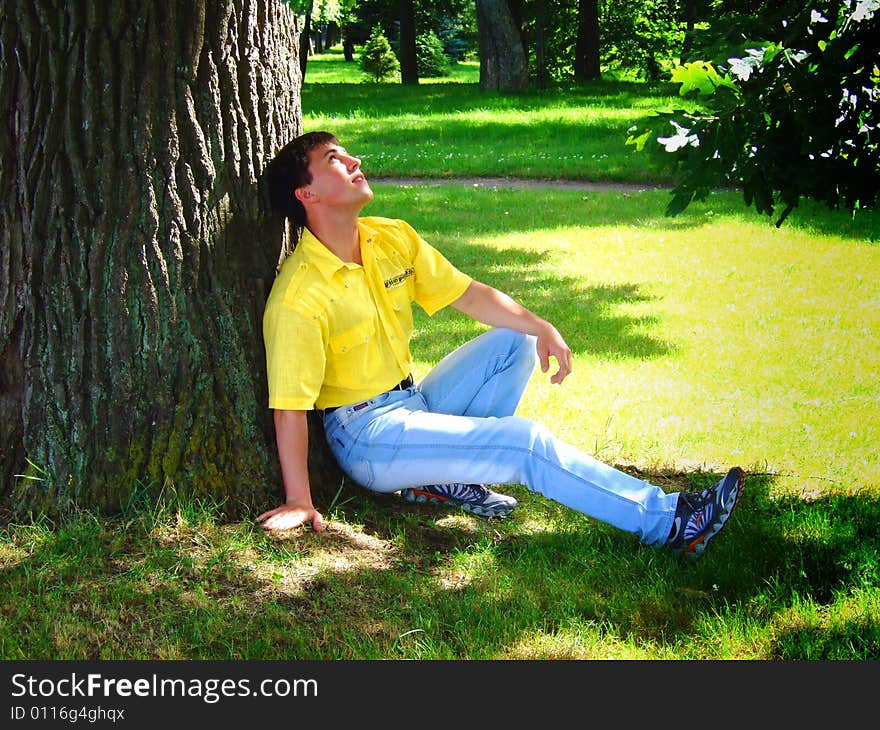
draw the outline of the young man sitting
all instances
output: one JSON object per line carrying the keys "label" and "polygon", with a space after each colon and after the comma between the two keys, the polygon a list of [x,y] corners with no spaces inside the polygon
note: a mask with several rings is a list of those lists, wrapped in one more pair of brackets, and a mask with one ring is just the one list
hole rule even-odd
{"label": "young man sitting", "polygon": [[[737,466],[713,486],[699,493],[670,493],[609,466],[557,439],[546,427],[513,415],[537,362],[546,374],[556,360],[550,382],[560,385],[572,370],[572,353],[556,328],[505,294],[462,273],[404,221],[359,215],[374,195],[356,159],[330,133],[313,131],[288,142],[266,169],[272,204],[303,231],[297,247],[282,265],[267,302],[264,323],[269,391],[286,498],[283,504],[257,517],[267,531],[282,531],[305,524],[322,531],[325,522],[312,503],[307,465],[308,445],[307,412],[314,408],[322,415],[327,441],[341,468],[359,485],[380,492],[401,492],[407,500],[447,502],[484,517],[506,516],[518,505],[514,498],[489,490],[484,484],[517,483],[578,511],[637,535],[644,544],[662,546],[694,557],[700,555],[728,521],[744,486],[744,472]],[[411,378],[412,301],[431,314],[448,305],[493,328],[447,355],[419,384]]]}

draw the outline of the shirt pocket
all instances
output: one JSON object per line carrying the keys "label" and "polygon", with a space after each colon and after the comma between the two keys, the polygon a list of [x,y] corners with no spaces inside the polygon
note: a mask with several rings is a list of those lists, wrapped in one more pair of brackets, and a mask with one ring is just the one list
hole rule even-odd
{"label": "shirt pocket", "polygon": [[343,332],[330,336],[328,341],[329,349],[328,365],[326,379],[329,384],[339,388],[361,390],[368,385],[375,376],[374,370],[379,359],[375,345],[375,323],[371,320],[366,320],[356,326]]}
{"label": "shirt pocket", "polygon": [[364,345],[369,345],[375,333],[375,326],[373,320],[364,320],[363,322],[352,328],[346,331],[330,336],[329,341],[330,351],[336,355],[345,355]]}

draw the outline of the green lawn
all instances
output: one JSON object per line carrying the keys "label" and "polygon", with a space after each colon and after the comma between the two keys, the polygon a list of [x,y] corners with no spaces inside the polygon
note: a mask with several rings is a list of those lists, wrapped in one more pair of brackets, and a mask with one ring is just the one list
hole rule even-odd
{"label": "green lawn", "polygon": [[311,59],[302,95],[304,131],[326,130],[335,133],[345,147],[362,158],[364,170],[373,177],[413,175],[441,178],[476,175],[494,175],[650,183],[662,182],[658,172],[647,168],[647,157],[624,145],[628,129],[655,108],[682,105],[673,86],[666,84],[649,85],[622,81],[592,83],[513,96],[478,91],[478,67],[456,83],[424,82],[415,87],[357,82],[359,72],[354,64],[348,64],[350,82],[339,81],[346,65],[335,53]]}
{"label": "green lawn", "polygon": [[[334,503],[318,505],[332,521],[329,531],[270,540],[252,521],[225,522],[214,505],[178,501],[170,484],[159,504],[134,504],[116,519],[79,515],[63,525],[10,525],[0,533],[0,654],[3,658],[332,659],[875,659],[880,656],[880,391],[877,356],[880,333],[880,217],[875,210],[850,217],[805,204],[779,229],[744,206],[737,193],[719,193],[672,219],[663,215],[668,192],[583,192],[575,190],[512,190],[435,183],[404,186],[378,182],[367,214],[406,218],[465,271],[508,292],[555,323],[575,352],[575,371],[561,387],[536,372],[519,413],[543,422],[572,443],[669,490],[704,488],[735,462],[749,472],[745,495],[729,526],[697,564],[686,563],[516,485],[503,487],[521,501],[511,518],[494,522],[342,486]],[[418,126],[436,124],[398,87],[354,84],[332,87],[357,101],[375,128],[414,129],[399,153],[416,160]],[[413,349],[420,377],[447,351],[482,329],[451,310],[429,319],[418,313]],[[475,101],[472,106],[521,107],[523,129],[566,95],[550,93]],[[455,146],[457,160],[478,159],[482,138],[463,134],[471,121],[461,121]],[[586,105],[555,128],[565,134],[593,112]],[[478,94],[466,84],[433,85],[447,94]],[[559,167],[543,160],[534,177],[555,177]],[[603,179],[600,162],[582,168],[589,178]],[[343,137],[361,133],[353,116]],[[626,105],[617,83],[607,93]],[[314,107],[308,107],[305,126],[314,128]],[[326,92],[316,82],[305,101]],[[507,162],[491,174],[516,174]],[[503,124],[522,135],[513,115]],[[416,165],[400,174],[426,174]],[[647,93],[638,109],[651,108]],[[639,180],[628,172],[615,179]]]}

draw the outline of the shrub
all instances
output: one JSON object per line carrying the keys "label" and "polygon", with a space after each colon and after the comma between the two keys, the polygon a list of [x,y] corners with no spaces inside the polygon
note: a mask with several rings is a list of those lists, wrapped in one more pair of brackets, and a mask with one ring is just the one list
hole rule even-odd
{"label": "shrub", "polygon": [[416,41],[417,69],[420,77],[441,77],[451,75],[451,65],[440,39],[432,30],[427,33],[417,36]]}
{"label": "shrub", "polygon": [[372,31],[369,38],[363,48],[360,57],[360,66],[366,77],[375,82],[379,82],[399,72],[400,68],[397,58],[392,50],[389,42],[382,32],[381,27],[375,26]]}

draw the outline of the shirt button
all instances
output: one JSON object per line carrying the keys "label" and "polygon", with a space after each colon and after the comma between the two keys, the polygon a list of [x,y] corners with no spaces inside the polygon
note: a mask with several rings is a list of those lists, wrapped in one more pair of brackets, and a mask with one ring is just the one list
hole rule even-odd
{"label": "shirt button", "polygon": [[350,288],[350,285],[347,281],[344,286],[346,287],[344,288]]}

